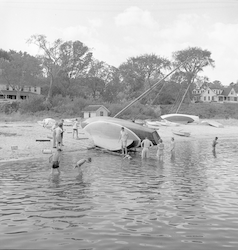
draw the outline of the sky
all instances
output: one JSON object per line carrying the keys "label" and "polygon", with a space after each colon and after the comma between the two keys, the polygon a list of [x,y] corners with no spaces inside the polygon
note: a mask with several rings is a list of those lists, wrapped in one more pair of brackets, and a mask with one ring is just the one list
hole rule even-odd
{"label": "sky", "polygon": [[131,57],[147,54],[154,54],[171,60],[174,52],[191,47],[198,47],[211,52],[211,57],[215,62],[215,68],[207,68],[199,75],[208,77],[210,81],[219,80],[225,86],[233,82],[238,82],[238,0],[112,0],[0,0],[0,49],[6,50],[25,51],[34,56],[40,53],[36,45],[26,43],[32,35],[45,35],[50,44],[59,38],[65,41],[80,41],[90,48],[95,58],[108,64],[117,67]]}

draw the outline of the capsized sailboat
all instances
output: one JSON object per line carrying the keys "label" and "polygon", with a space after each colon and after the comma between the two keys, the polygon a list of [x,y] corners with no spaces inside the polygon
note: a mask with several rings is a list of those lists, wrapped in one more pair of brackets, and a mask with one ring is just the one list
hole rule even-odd
{"label": "capsized sailboat", "polygon": [[[81,125],[84,130],[91,135],[91,136],[94,141],[94,142],[99,140],[95,138],[98,137],[99,132],[101,134],[101,138],[110,138],[112,134],[113,129],[114,130],[113,134],[114,132],[113,138],[117,137],[117,141],[120,135],[120,131],[117,131],[115,124],[120,125],[120,127],[123,127],[133,132],[141,141],[145,139],[145,137],[152,141],[153,144],[156,145],[158,144],[160,137],[157,131],[140,125],[133,122],[117,118],[111,117],[103,117],[97,116],[99,117],[92,117],[82,121]],[[91,123],[94,123],[94,129],[91,129]],[[107,125],[107,129],[105,129],[105,125]],[[136,144],[135,141],[134,144]]]}
{"label": "capsized sailboat", "polygon": [[[119,139],[120,131],[123,126],[119,124],[112,122],[99,120],[101,121],[95,121],[90,123],[84,127],[84,130],[91,136],[94,143],[98,147],[112,151],[119,151],[121,148],[121,143]],[[140,146],[141,141],[139,137],[132,131],[125,127],[124,128],[128,135],[127,144],[127,148],[135,148]]]}

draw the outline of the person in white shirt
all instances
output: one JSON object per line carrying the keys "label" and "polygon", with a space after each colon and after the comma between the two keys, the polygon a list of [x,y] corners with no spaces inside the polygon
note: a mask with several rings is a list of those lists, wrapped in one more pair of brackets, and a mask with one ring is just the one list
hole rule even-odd
{"label": "person in white shirt", "polygon": [[122,127],[120,133],[119,142],[120,140],[121,144],[122,155],[127,155],[127,144],[128,134],[126,130],[125,131],[124,127]]}
{"label": "person in white shirt", "polygon": [[150,157],[149,156],[149,148],[152,147],[153,147],[153,143],[146,137],[145,138],[141,143],[141,147],[144,149],[142,149],[142,153],[141,155],[142,159]]}
{"label": "person in white shirt", "polygon": [[78,125],[79,127],[78,119],[75,119],[74,123],[73,124],[73,137],[74,139],[74,134],[76,134],[76,139],[78,139]]}
{"label": "person in white shirt", "polygon": [[58,127],[58,123],[56,122],[52,127],[51,129],[53,133],[52,132],[53,142],[53,148],[56,148],[56,130],[54,130]]}
{"label": "person in white shirt", "polygon": [[61,151],[62,141],[62,137],[63,131],[62,127],[63,125],[61,122],[58,127],[55,129],[56,137],[56,145],[57,149],[60,149]]}

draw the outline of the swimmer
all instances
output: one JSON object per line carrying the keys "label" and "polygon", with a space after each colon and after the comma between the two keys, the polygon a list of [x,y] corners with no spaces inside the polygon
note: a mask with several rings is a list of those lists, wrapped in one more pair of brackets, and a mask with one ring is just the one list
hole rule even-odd
{"label": "swimmer", "polygon": [[78,172],[79,171],[81,166],[85,163],[90,163],[92,161],[91,157],[90,157],[86,159],[82,159],[77,162],[74,168],[78,168]]}
{"label": "swimmer", "polygon": [[131,160],[133,158],[128,154],[124,156],[123,159],[126,159]]}

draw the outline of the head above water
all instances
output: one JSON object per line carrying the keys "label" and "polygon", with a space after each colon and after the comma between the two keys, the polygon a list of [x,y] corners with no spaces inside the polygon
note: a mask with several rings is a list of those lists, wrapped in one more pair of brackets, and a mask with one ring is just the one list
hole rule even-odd
{"label": "head above water", "polygon": [[219,137],[215,137],[215,140],[219,139],[217,138]]}
{"label": "head above water", "polygon": [[87,162],[91,162],[92,160],[92,158],[90,156],[88,159],[87,157]]}
{"label": "head above water", "polygon": [[121,130],[124,130],[124,127],[122,127]]}

